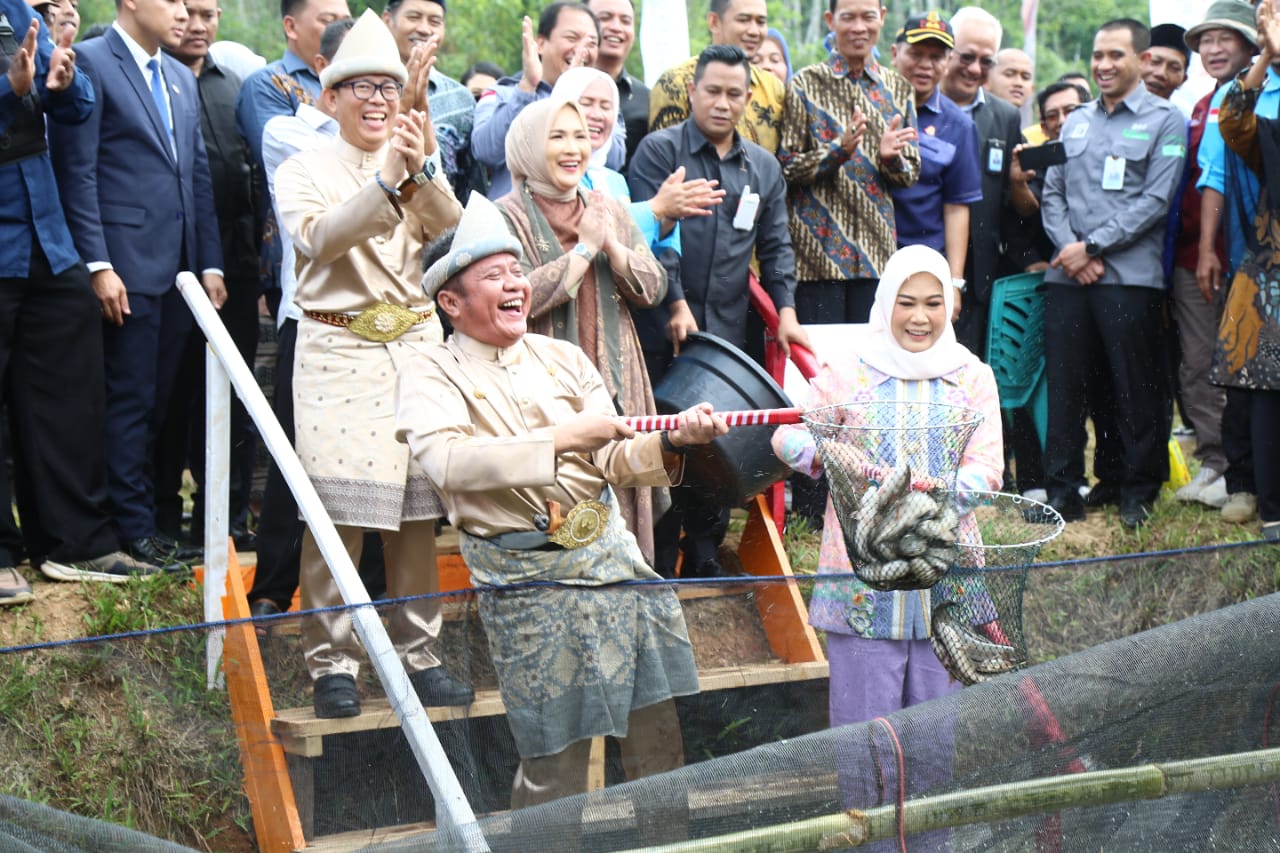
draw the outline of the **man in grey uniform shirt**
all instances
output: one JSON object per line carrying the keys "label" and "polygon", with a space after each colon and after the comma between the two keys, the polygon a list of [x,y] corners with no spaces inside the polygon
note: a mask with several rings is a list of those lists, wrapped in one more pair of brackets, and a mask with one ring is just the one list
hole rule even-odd
{"label": "man in grey uniform shirt", "polygon": [[1111,383],[1123,454],[1123,474],[1120,486],[1120,518],[1127,528],[1142,525],[1168,473],[1168,382],[1162,357],[1164,289],[1162,257],[1166,216],[1183,169],[1186,150],[1185,120],[1175,106],[1149,93],[1141,80],[1141,58],[1149,45],[1149,30],[1137,21],[1122,19],[1105,23],[1095,36],[1091,68],[1102,97],[1073,111],[1060,134],[1069,159],[1047,171],[1042,206],[1044,228],[1057,249],[1046,277],[1048,286],[1045,339],[1047,376],[1051,389],[1045,464],[1049,499],[1068,521],[1083,519],[1084,509],[1075,487],[1083,476],[1085,390],[1094,382]]}

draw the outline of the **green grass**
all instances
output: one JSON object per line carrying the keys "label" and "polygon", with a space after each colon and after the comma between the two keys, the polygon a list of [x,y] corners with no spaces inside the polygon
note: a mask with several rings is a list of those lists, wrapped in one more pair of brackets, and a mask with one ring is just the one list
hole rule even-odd
{"label": "green grass", "polygon": [[[205,850],[250,850],[249,813],[226,692],[204,690],[205,634],[177,632],[0,656],[0,746],[7,758],[1,791],[78,814],[97,818]],[[83,590],[89,605],[85,628],[93,635],[122,633],[197,622],[201,611],[199,592],[188,583],[171,577],[117,585],[85,584]]]}

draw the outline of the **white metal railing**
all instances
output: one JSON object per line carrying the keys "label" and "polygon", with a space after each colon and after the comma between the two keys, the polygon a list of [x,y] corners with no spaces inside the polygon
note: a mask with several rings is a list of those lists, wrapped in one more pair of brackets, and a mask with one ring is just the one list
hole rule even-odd
{"label": "white metal railing", "polygon": [[[275,415],[195,275],[184,271],[177,276],[177,285],[207,340],[205,548],[204,602],[206,622],[223,621],[221,600],[224,595],[228,562],[227,552],[230,439],[229,431],[230,387],[234,387],[291,490],[346,604],[358,606],[350,612],[354,627],[369,656],[435,800],[438,821],[455,834],[466,851],[488,851],[488,847],[471,808],[408,675],[329,516]],[[207,678],[210,689],[221,683],[219,666],[224,638],[221,629],[210,633],[207,648]]]}

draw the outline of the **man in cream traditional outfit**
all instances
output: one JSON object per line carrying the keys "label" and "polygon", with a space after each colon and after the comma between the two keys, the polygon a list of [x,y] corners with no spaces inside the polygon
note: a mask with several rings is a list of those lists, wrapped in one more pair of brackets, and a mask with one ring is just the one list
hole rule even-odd
{"label": "man in cream traditional outfit", "polygon": [[[577,345],[526,332],[532,289],[520,266],[521,248],[490,201],[473,193],[458,230],[428,247],[424,287],[456,329],[446,344],[413,344],[419,355],[400,369],[396,432],[437,488],[460,537],[462,554],[481,594],[479,605],[509,722],[521,757],[512,793],[514,810],[586,790],[590,737],[610,735],[622,738],[623,763],[629,779],[673,769],[683,763],[682,739],[672,697],[697,692],[697,676],[680,605],[669,585],[600,588],[630,580],[657,580],[617,510],[610,486],[664,486],[679,481],[685,445],[707,442],[728,429],[705,402],[679,415],[677,430],[637,435],[618,418],[599,372]],[[529,582],[553,582],[514,590]]]}
{"label": "man in cream traditional outfit", "polygon": [[[294,377],[296,450],[354,562],[358,562],[365,528],[383,532],[389,597],[434,593],[437,587],[434,524],[443,511],[425,475],[394,436],[394,384],[397,365],[418,345],[441,341],[441,325],[416,283],[423,244],[457,222],[461,209],[441,171],[432,125],[426,112],[398,110],[407,74],[391,34],[376,14],[367,11],[351,30],[321,77],[323,102],[340,126],[335,143],[296,155],[278,167],[275,184],[278,215],[295,248],[298,282],[295,300],[303,315],[298,327]],[[347,613],[311,616],[304,626],[304,655],[315,685],[314,708],[319,717],[355,716],[361,711],[355,685],[357,642]],[[425,705],[468,704],[473,693],[450,678],[429,647],[442,626],[437,602],[428,598],[403,605],[391,614],[389,632]],[[301,548],[302,607],[315,608],[341,603],[338,591],[309,530]]]}

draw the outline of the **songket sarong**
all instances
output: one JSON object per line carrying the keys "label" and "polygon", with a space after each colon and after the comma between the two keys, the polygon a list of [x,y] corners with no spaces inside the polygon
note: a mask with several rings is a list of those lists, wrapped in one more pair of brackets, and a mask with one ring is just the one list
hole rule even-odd
{"label": "songket sarong", "polygon": [[395,392],[397,367],[415,353],[413,346],[439,342],[440,330],[436,322],[419,324],[389,343],[373,342],[345,329],[306,318],[299,320],[293,384],[297,453],[334,524],[398,531],[401,522],[443,517],[444,510],[427,477],[405,446],[395,438]]}
{"label": "songket sarong", "polygon": [[[680,603],[671,586],[606,586],[629,579],[661,580],[646,563],[613,504],[607,529],[595,543],[576,550],[518,551],[504,549],[487,540],[462,533],[460,550],[479,590],[479,606],[509,723],[522,759],[554,754],[581,739],[607,735],[626,737],[629,712],[678,696],[698,692],[697,672]],[[526,581],[552,581],[559,585],[511,591],[497,588]]]}

